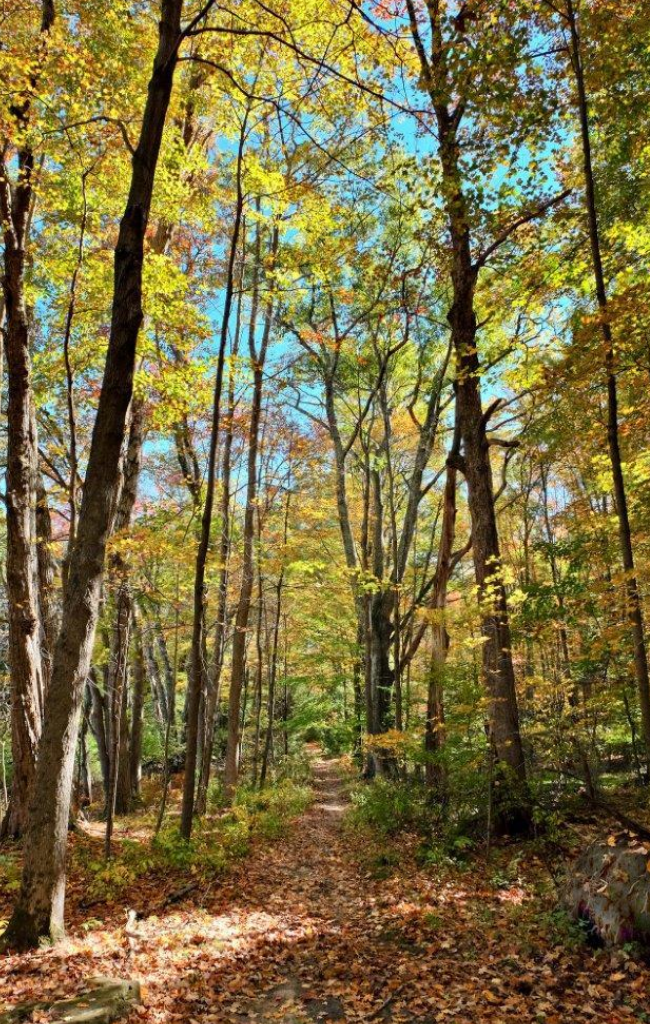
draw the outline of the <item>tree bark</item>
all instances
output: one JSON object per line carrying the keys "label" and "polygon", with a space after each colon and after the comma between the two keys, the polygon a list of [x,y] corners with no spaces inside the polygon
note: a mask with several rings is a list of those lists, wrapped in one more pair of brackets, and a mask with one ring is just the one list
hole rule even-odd
{"label": "tree bark", "polygon": [[[38,479],[38,452],[32,381],[29,319],[25,291],[27,237],[34,198],[35,155],[28,143],[18,149],[16,182],[12,183],[9,176],[10,146],[5,143],[0,154],[0,212],[3,226],[4,262],[2,281],[5,311],[4,345],[8,380],[6,497],[8,622],[9,628],[8,653],[11,684],[11,720],[13,772],[10,804],[2,826],[2,834],[16,836],[25,832],[29,801],[35,774],[37,750],[42,728],[45,684],[41,654],[41,623],[37,587],[37,567],[35,527],[36,494]],[[36,68],[30,75],[32,90],[36,90],[55,17],[52,0],[43,0]],[[31,118],[31,101],[29,97],[19,105],[11,106],[10,112],[20,133],[28,131]]]}
{"label": "tree bark", "polygon": [[89,724],[96,743],[102,778],[105,801],[109,790],[109,759],[108,744],[107,711],[105,697],[98,685],[95,675],[95,670],[91,669],[87,681],[87,685],[91,698],[91,705],[89,715]]}
{"label": "tree bark", "polygon": [[442,520],[435,579],[431,603],[434,616],[431,626],[431,653],[428,672],[427,711],[425,730],[425,750],[428,755],[425,768],[425,778],[427,786],[443,806],[447,799],[447,774],[442,757],[445,733],[444,694],[444,675],[449,643],[449,639],[444,620],[448,585],[453,565],[453,548],[455,536],[456,506],[456,481],[457,471],[453,465],[448,465],[443,500]]}
{"label": "tree bark", "polygon": [[234,275],[243,211],[242,170],[247,121],[247,114],[240,131],[236,165],[236,205],[231,239],[215,381],[205,501],[201,521],[201,530],[196,558],[193,601],[193,622],[190,675],[187,696],[186,759],[180,829],[182,837],[190,840],[195,804],[196,771],[199,748],[200,711],[203,697],[207,691],[207,666],[205,662],[205,579],[212,521],[224,367],[229,324],[234,292]]}
{"label": "tree bark", "polygon": [[56,572],[56,563],[52,550],[52,525],[47,492],[40,471],[37,478],[36,514],[38,588],[41,628],[41,655],[44,692],[47,692],[51,672],[52,658],[58,625],[56,607],[53,591]]}
{"label": "tree bark", "polygon": [[[228,407],[222,464],[221,485],[221,530],[219,550],[220,565],[218,589],[218,599],[212,674],[205,707],[205,731],[197,792],[196,810],[198,814],[205,814],[212,758],[216,716],[220,696],[226,627],[228,579],[229,575],[228,563],[230,550],[230,520],[232,453],[234,430],[236,364],[233,358],[229,369]],[[241,312],[241,298],[238,304],[237,324],[232,353],[233,357],[237,355]],[[243,281],[240,296],[243,291]]]}
{"label": "tree bark", "polygon": [[20,893],[4,938],[6,944],[24,947],[35,946],[43,938],[58,939],[64,932],[65,852],[79,714],[93,646],[107,541],[113,524],[121,478],[120,465],[127,415],[132,396],[137,339],[142,321],[142,263],[155,174],[172,87],[180,40],[182,0],[162,0],[158,47],[149,86],[138,147],[134,152],[131,184],[115,252],[112,318],[102,388],[95,422],[75,545],[71,557],[60,630],[56,645],[33,796],[30,807]]}
{"label": "tree bark", "polygon": [[140,796],[140,791],[142,768],[143,713],[144,709],[145,686],[146,680],[141,636],[138,632],[134,659],[129,758],[129,784],[131,800],[138,800]]}
{"label": "tree bark", "polygon": [[[105,848],[106,858],[110,857],[114,815],[127,813],[131,804],[131,791],[128,764],[128,720],[126,712],[129,648],[134,607],[128,570],[117,552],[111,560],[111,571],[119,578],[115,602],[115,612],[110,641],[110,655],[106,683],[106,694],[109,710],[109,788],[106,801],[106,827]],[[120,490],[114,527],[117,534],[131,527],[137,495],[142,460],[145,431],[145,412],[143,400],[133,400],[130,417],[129,436],[120,485]]]}
{"label": "tree bark", "polygon": [[[255,316],[252,317],[249,335],[249,347],[253,370],[253,390],[248,441],[247,487],[243,534],[242,582],[235,620],[228,716],[228,726],[224,783],[224,799],[230,803],[234,796],[239,773],[241,700],[244,675],[247,634],[253,583],[253,552],[255,525],[255,508],[257,485],[257,465],[262,403],[264,365],[274,319],[274,302],[270,297],[266,305],[263,333],[258,352],[255,340]],[[270,262],[273,267],[276,259],[279,239],[278,227],[273,226],[270,250]],[[260,259],[256,258],[255,274],[260,274]]]}
{"label": "tree bark", "polygon": [[650,759],[650,679],[642,608],[637,579],[625,481],[621,457],[618,412],[618,393],[614,344],[609,316],[607,292],[602,259],[591,145],[588,102],[576,12],[572,0],[567,0],[567,18],[570,28],[572,64],[577,88],[578,110],[582,145],[585,194],[593,272],[600,318],[600,327],[605,347],[605,365],[607,388],[607,436],[619,532],[619,540],[622,560],[626,575],[627,613],[632,631],[635,671],[646,754],[646,760]]}
{"label": "tree bark", "polygon": [[[266,612],[263,588],[263,578],[258,566],[258,585],[255,645],[256,657],[254,699],[254,718],[255,722],[251,774],[253,787],[257,785],[258,768],[260,757],[261,732],[263,697],[263,682],[264,656],[262,640],[263,622],[266,630]],[[259,551],[261,535],[261,518],[258,513],[258,531],[256,542]]]}
{"label": "tree bark", "polygon": [[152,642],[148,638],[143,640],[143,654],[147,675],[162,738],[164,739],[169,718],[167,698],[167,692],[161,680]]}
{"label": "tree bark", "polygon": [[285,508],[283,538],[283,561],[275,589],[276,606],[274,619],[268,682],[267,717],[267,724],[264,743],[260,776],[260,787],[265,786],[268,766],[273,756],[273,744],[276,703],[276,687],[280,629],[282,614],[282,602],[285,571],[284,556],[286,549],[288,537],[288,527],[291,492],[288,488]]}
{"label": "tree bark", "polygon": [[453,300],[448,316],[456,366],[455,389],[458,421],[463,450],[461,467],[466,480],[472,526],[473,556],[479,600],[483,641],[483,681],[490,697],[490,737],[501,773],[506,772],[508,785],[501,786],[500,793],[507,797],[499,809],[499,827],[513,831],[526,831],[530,826],[530,808],[523,748],[521,739],[506,592],[502,574],[493,482],[485,418],[482,407],[475,307],[475,291],[479,267],[472,262],[469,209],[463,187],[461,156],[458,129],[464,110],[462,96],[453,109],[447,97],[454,95],[454,85],[447,61],[447,45],[443,39],[440,7],[432,0],[427,0],[431,34],[431,54],[427,56],[420,31],[413,0],[407,0],[411,29],[421,68],[422,80],[428,92],[436,119],[444,201],[451,242],[451,280]]}
{"label": "tree bark", "polygon": [[78,745],[78,769],[76,799],[76,806],[79,813],[83,813],[84,809],[92,803],[92,779],[87,739],[89,722],[92,705],[92,699],[89,689],[86,688],[84,696],[84,705]]}

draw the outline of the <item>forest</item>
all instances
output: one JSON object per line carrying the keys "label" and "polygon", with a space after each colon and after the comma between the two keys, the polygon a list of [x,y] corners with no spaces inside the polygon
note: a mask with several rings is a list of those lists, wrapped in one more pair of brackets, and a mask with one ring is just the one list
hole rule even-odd
{"label": "forest", "polygon": [[92,1000],[99,980],[119,997],[93,1021],[285,1022],[625,1022],[649,1020],[650,910],[650,347],[650,10],[631,0],[7,0],[0,4],[0,461],[0,976],[0,1022],[74,1020],[60,1000]]}

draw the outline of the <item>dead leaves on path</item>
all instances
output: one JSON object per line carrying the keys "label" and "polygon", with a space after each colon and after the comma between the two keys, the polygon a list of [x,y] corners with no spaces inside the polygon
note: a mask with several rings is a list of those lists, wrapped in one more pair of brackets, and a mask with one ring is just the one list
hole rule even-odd
{"label": "dead leaves on path", "polygon": [[509,886],[492,885],[480,864],[463,873],[417,868],[408,841],[404,842],[398,867],[388,879],[376,879],[366,870],[368,841],[341,829],[340,815],[327,813],[342,798],[331,768],[320,768],[320,797],[283,842],[258,849],[229,876],[210,887],[199,884],[182,903],[165,908],[160,879],[129,894],[129,903],[144,913],[132,951],[124,933],[124,907],[104,908],[104,921],[86,924],[73,912],[72,936],[61,949],[8,958],[0,964],[2,996],[10,1004],[47,995],[67,996],[79,990],[86,976],[97,973],[139,977],[145,989],[144,1003],[132,1018],[145,1024],[253,1024],[274,1021],[298,1024],[343,1020],[356,1024],[427,1022],[431,1024],[511,1024],[632,1024],[648,1012],[648,969],[624,953],[593,952],[554,933],[552,896],[541,886],[542,869],[534,863]]}

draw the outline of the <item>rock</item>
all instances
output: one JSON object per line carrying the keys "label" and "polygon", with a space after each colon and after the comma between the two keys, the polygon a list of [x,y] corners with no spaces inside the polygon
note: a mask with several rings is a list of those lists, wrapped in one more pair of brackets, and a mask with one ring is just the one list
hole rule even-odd
{"label": "rock", "polygon": [[566,904],[574,918],[586,923],[590,937],[596,944],[615,945],[635,941],[650,945],[650,860],[648,847],[630,840],[612,837],[606,842],[595,842],[579,855],[569,870],[565,895]]}
{"label": "rock", "polygon": [[64,1024],[109,1024],[128,1014],[132,1006],[140,1002],[140,985],[137,981],[100,977],[88,978],[89,989],[77,997],[65,1000],[48,1002],[38,1002],[20,1005],[0,1015],[0,1024],[17,1024],[28,1019],[35,1011],[47,1011],[53,1020],[60,1021]]}

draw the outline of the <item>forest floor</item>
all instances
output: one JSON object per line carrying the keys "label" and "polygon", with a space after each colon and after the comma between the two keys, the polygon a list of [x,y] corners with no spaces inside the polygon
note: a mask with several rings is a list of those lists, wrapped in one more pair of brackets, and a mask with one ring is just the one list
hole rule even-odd
{"label": "forest floor", "polygon": [[[339,1020],[362,1024],[418,1021],[469,1024],[479,1021],[560,1024],[589,1021],[610,1024],[650,1020],[647,966],[628,951],[590,950],[556,910],[556,896],[544,867],[533,853],[521,859],[515,846],[493,851],[489,862],[478,859],[462,869],[449,865],[418,866],[414,843],[406,840],[388,848],[346,824],[347,790],[339,762],[316,757],[314,764],[315,800],[279,841],[256,843],[251,853],[224,876],[214,879],[142,879],[116,903],[84,910],[83,894],[71,879],[68,938],[61,946],[0,960],[0,995],[6,1004],[74,995],[92,975],[138,978],[143,986],[143,1005],[133,1012],[132,1021],[235,1024],[302,1023]],[[135,908],[142,917],[129,944],[124,927],[126,907]]]}

